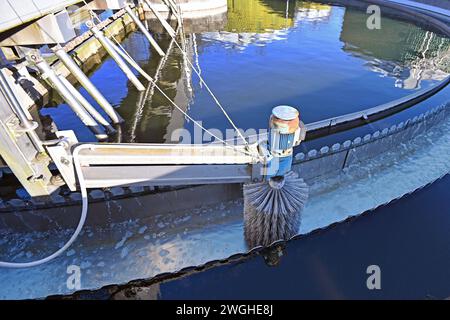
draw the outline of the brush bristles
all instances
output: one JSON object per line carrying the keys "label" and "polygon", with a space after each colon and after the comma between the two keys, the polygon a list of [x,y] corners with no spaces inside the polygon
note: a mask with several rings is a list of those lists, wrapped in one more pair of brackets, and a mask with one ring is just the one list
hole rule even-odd
{"label": "brush bristles", "polygon": [[293,172],[289,172],[285,177],[285,183],[283,187],[279,189],[272,188],[268,182],[263,182],[244,185],[244,221],[245,237],[249,247],[253,247],[261,245],[265,246],[269,245],[275,241],[282,239],[287,240],[298,233],[301,221],[301,213],[308,198],[309,189],[306,183]]}

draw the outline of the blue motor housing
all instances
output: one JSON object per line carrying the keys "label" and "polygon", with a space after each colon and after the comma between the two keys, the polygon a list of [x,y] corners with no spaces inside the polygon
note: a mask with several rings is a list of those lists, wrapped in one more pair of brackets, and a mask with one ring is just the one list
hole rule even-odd
{"label": "blue motor housing", "polygon": [[301,123],[298,110],[289,106],[279,106],[273,109],[270,120],[268,144],[268,149],[272,157],[268,162],[266,166],[266,171],[265,175],[267,180],[274,177],[286,175],[291,169],[293,160],[293,148],[301,143],[302,135]]}
{"label": "blue motor housing", "polygon": [[268,163],[266,167],[266,180],[269,180],[274,177],[286,175],[291,169],[293,161],[293,157],[291,154],[290,156],[282,157],[273,157]]}
{"label": "blue motor housing", "polygon": [[296,135],[294,131],[294,133],[286,134],[282,134],[273,130],[271,130],[269,137],[270,151],[271,149],[274,153],[275,151],[282,152],[294,148],[296,140]]}

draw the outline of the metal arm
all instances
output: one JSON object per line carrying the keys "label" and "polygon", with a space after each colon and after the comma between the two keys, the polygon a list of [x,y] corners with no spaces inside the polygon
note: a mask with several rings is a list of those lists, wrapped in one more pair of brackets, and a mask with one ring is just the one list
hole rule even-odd
{"label": "metal arm", "polygon": [[[80,151],[78,157],[87,188],[95,188],[136,185],[157,186],[167,186],[228,183],[244,183],[262,179],[263,167],[263,161],[257,160],[265,157],[258,157],[262,151],[260,145],[256,143],[249,146],[227,146],[215,144],[205,145],[197,145],[141,144],[88,144],[86,149]],[[77,190],[76,179],[71,151],[74,147],[80,145],[72,131],[61,131],[56,134],[61,138],[62,142],[55,146],[48,146],[47,150],[67,184],[72,191]]]}

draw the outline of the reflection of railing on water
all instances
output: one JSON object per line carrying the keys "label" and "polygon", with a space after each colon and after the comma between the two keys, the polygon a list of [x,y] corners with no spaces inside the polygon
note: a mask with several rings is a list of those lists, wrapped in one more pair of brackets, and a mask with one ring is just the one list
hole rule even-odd
{"label": "reflection of railing on water", "polygon": [[[133,118],[133,122],[130,129],[130,142],[135,142],[136,138],[136,133],[137,127],[142,118],[143,110],[147,104],[152,100],[154,93],[155,87],[154,82],[149,82],[145,91],[140,93],[139,94],[139,98],[137,102],[137,108],[135,116]],[[171,53],[173,48],[173,44],[174,40],[172,40],[167,50],[166,51],[166,55],[162,58],[161,58],[153,78],[156,83],[160,80],[162,70],[166,64],[169,57]]]}
{"label": "reflection of railing on water", "polygon": [[[172,38],[167,47],[167,53],[164,58],[159,59],[157,64],[154,68],[149,65],[144,69],[154,69],[153,77],[154,81],[149,83],[145,91],[136,94],[129,94],[122,103],[124,105],[136,105],[133,111],[128,108],[124,108],[122,112],[123,116],[128,120],[125,125],[124,135],[118,137],[119,141],[126,142],[134,142],[143,138],[138,139],[139,131],[139,127],[148,129],[146,117],[149,114],[160,116],[165,118],[163,126],[160,129],[161,133],[156,136],[149,136],[148,139],[155,142],[162,142],[170,140],[171,131],[184,126],[184,117],[178,114],[163,97],[156,99],[155,87],[156,82],[160,86],[166,87],[165,93],[169,95],[172,100],[176,100],[178,105],[187,110],[191,100],[193,92],[191,84],[191,74],[190,69],[185,60],[189,58],[173,49],[175,44]],[[193,55],[192,50],[192,36],[188,40],[187,51],[190,57]],[[153,123],[159,122],[153,118]],[[130,102],[131,99],[135,99],[135,102]]]}

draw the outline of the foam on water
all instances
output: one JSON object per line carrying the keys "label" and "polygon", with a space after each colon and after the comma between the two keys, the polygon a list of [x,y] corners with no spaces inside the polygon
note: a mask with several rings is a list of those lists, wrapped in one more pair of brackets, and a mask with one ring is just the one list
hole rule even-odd
{"label": "foam on water", "polygon": [[[148,278],[164,272],[172,272],[188,266],[203,264],[211,260],[222,259],[234,254],[248,251],[243,236],[242,201],[235,201],[177,214],[176,219],[161,215],[148,220],[135,220],[113,225],[106,229],[87,228],[67,254],[48,264],[32,269],[12,270],[0,269],[0,299],[32,298],[74,292],[67,285],[67,267],[74,264],[81,268],[81,288],[95,288],[114,283],[124,283],[133,279]],[[304,211],[301,233],[307,233],[382,205],[424,186],[450,172],[450,116],[443,122],[416,139],[392,151],[366,162],[364,166],[352,166],[337,176],[317,181],[311,187],[311,196]],[[61,232],[41,233],[33,232],[26,236],[13,234],[3,235],[0,241],[0,252],[9,252],[8,259],[22,259],[42,256],[53,250],[70,235],[71,229]]]}

